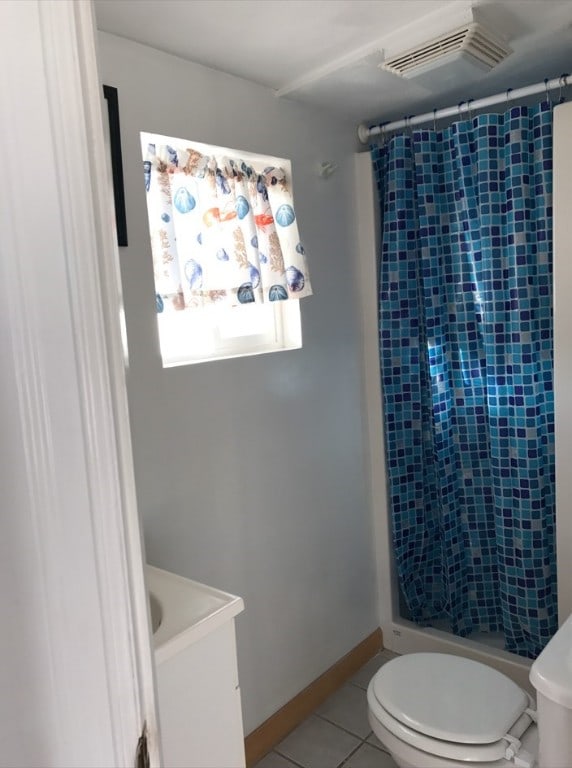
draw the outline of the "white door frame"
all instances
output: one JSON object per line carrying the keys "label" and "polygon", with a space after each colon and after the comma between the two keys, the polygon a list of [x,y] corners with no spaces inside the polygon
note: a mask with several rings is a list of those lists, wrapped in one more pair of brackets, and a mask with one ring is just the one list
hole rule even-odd
{"label": "white door frame", "polygon": [[572,303],[570,299],[570,287],[572,283],[572,260],[570,256],[572,229],[572,218],[570,214],[570,202],[572,191],[572,152],[570,142],[570,133],[572,126],[572,103],[564,103],[554,107],[553,166],[554,259],[553,269],[554,307],[554,386],[555,408],[556,496],[556,540],[559,625],[563,624],[572,613],[572,580],[570,576],[570,563],[572,559],[572,517],[568,509],[572,495],[572,474],[569,469],[572,457],[572,412],[569,393],[572,370]]}
{"label": "white door frame", "polygon": [[[30,592],[38,600],[9,610],[26,614],[37,657],[2,659],[13,666],[16,685],[19,664],[29,670],[35,660],[45,696],[33,730],[35,698],[29,694],[28,738],[39,743],[25,746],[18,731],[26,732],[25,723],[0,722],[1,764],[18,764],[25,748],[44,766],[134,766],[137,739],[146,722],[152,766],[160,766],[153,660],[143,563],[143,550],[136,503],[120,323],[121,297],[112,208],[112,188],[102,120],[102,94],[97,68],[93,9],[89,0],[4,0],[0,5],[0,123],[2,127],[3,169],[0,181],[0,353],[5,374],[0,378],[1,401],[6,414],[0,480],[9,491],[10,514],[17,515],[24,541],[14,541],[13,568],[30,581]],[[0,592],[7,605],[11,586],[3,583]]]}

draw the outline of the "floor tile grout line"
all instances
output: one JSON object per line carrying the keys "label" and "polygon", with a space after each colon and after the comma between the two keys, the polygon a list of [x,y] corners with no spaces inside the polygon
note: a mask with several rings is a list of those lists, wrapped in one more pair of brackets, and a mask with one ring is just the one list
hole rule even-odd
{"label": "floor tile grout line", "polygon": [[367,741],[375,733],[371,729],[364,738],[342,726],[337,723],[330,720],[326,717],[315,712],[310,716],[315,716],[334,726],[335,727],[351,736],[360,740],[361,744],[365,744],[385,754],[390,754],[385,748]]}
{"label": "floor tile grout line", "polygon": [[363,737],[359,735],[338,723],[331,720],[327,717],[323,715],[316,713],[312,713],[317,717],[330,724],[342,731],[360,740],[364,740],[368,738],[371,732],[372,731],[368,732],[367,736]]}
{"label": "floor tile grout line", "polygon": [[307,766],[305,766],[284,753],[279,751],[276,747],[273,750],[271,750],[291,763],[298,768],[307,768]]}
{"label": "floor tile grout line", "polygon": [[369,738],[369,733],[367,738],[362,741],[336,768],[344,768],[347,764],[351,757],[352,757],[365,745],[366,745],[384,754],[390,754],[385,752],[385,750],[381,750],[373,744],[369,743],[366,739]]}
{"label": "floor tile grout line", "polygon": [[357,752],[362,747],[364,742],[362,742],[356,746],[342,761],[342,762],[338,764],[337,768],[343,768],[347,763],[350,758],[354,756]]}
{"label": "floor tile grout line", "polygon": [[[316,717],[352,737],[360,741],[355,748],[338,764],[337,768],[343,768],[351,757],[365,744],[374,749],[387,755],[391,754],[383,747],[367,741],[374,733],[372,729],[364,737],[360,736],[343,726],[331,720],[326,716],[314,711],[306,719],[306,721],[312,717]],[[295,760],[287,754],[280,751],[278,745],[273,748],[269,754],[273,752],[287,761],[297,768],[308,768]],[[366,692],[368,685],[363,685],[353,680],[348,680],[347,684],[351,685],[361,691]],[[390,659],[384,659],[380,665],[380,667]]]}
{"label": "floor tile grout line", "polygon": [[[317,717],[345,733],[359,740],[359,742],[353,750],[339,763],[338,768],[341,768],[352,755],[365,744],[376,749],[383,752],[385,750],[380,750],[376,745],[368,743],[367,740],[374,732],[370,730],[364,738],[350,731],[336,723],[329,720],[325,717],[314,712],[306,718],[308,719],[313,716]],[[307,768],[283,752],[279,751],[278,747],[274,747],[273,751],[282,757],[290,761],[299,768]]]}
{"label": "floor tile grout line", "polygon": [[364,742],[365,743],[369,746],[391,757],[391,754],[385,747],[377,745],[366,740],[370,737],[368,736]]}

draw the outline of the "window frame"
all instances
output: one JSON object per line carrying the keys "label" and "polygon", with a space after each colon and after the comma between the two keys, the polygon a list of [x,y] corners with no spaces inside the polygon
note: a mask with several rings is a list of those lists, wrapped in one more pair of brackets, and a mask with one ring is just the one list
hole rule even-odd
{"label": "window frame", "polygon": [[[273,352],[297,349],[302,348],[301,316],[298,299],[289,301],[247,305],[230,308],[211,307],[204,309],[157,314],[160,350],[163,368],[175,367],[219,360],[251,356]],[[221,328],[221,320],[228,323],[232,322],[231,313],[254,311],[260,310],[272,316],[259,334],[225,335]],[[201,352],[199,343],[183,351],[183,343],[179,344],[175,338],[175,333],[185,334],[193,323],[204,324],[206,318],[209,322],[209,336],[205,333],[202,338],[204,346]],[[171,324],[171,331],[166,330]],[[206,348],[210,341],[210,349]]]}

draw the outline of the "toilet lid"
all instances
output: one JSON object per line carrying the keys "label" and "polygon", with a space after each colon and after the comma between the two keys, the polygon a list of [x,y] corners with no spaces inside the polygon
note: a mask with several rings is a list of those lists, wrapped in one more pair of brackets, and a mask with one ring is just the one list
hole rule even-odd
{"label": "toilet lid", "polygon": [[445,741],[469,744],[489,744],[502,738],[529,705],[529,700],[525,692],[504,675],[483,664],[454,655],[431,653],[415,653],[398,657],[384,664],[372,680],[372,692],[381,706],[402,724],[422,734]]}

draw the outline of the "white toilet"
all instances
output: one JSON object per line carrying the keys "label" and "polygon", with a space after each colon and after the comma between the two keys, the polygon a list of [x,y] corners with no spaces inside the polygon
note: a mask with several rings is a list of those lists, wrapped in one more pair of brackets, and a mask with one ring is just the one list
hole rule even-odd
{"label": "white toilet", "polygon": [[367,694],[370,724],[374,732],[401,768],[552,768],[572,768],[572,615],[559,630],[532,666],[530,678],[538,694],[538,710],[530,696],[506,676],[483,664],[450,654],[415,653],[398,657],[383,665],[370,682]]}

